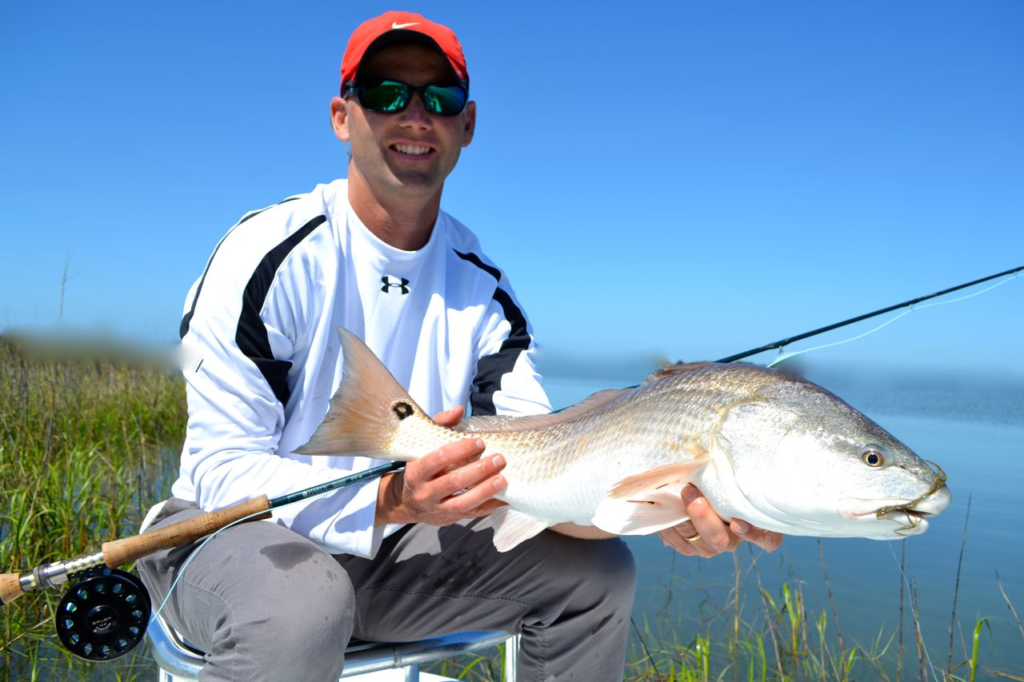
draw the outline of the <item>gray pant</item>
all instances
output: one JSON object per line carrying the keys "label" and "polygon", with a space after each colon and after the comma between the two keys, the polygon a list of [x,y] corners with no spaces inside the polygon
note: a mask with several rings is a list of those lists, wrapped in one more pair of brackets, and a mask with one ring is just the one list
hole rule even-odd
{"label": "gray pant", "polygon": [[[577,540],[548,531],[502,555],[494,549],[489,518],[443,527],[411,525],[385,540],[374,561],[343,555],[332,556],[304,538],[274,523],[256,522],[236,526],[215,537],[189,565],[162,614],[191,643],[208,653],[200,680],[335,681],[343,670],[345,645],[352,636],[365,640],[408,641],[464,630],[503,630],[522,634],[518,673],[521,682],[622,680],[634,586],[634,561],[621,540]],[[136,564],[157,608],[197,543],[146,557]],[[165,506],[155,526],[183,520],[199,513],[194,504],[172,498]]]}

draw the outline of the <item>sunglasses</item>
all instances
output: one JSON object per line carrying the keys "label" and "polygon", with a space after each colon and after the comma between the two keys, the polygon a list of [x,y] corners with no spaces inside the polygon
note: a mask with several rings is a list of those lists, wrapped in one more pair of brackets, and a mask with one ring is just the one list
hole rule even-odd
{"label": "sunglasses", "polygon": [[414,93],[419,94],[426,110],[432,113],[444,116],[454,116],[464,111],[468,98],[468,90],[461,85],[445,85],[431,84],[423,86],[412,86],[396,80],[385,80],[371,85],[347,85],[342,93],[344,97],[356,95],[361,106],[369,110],[382,113],[396,113],[405,110],[408,106]]}

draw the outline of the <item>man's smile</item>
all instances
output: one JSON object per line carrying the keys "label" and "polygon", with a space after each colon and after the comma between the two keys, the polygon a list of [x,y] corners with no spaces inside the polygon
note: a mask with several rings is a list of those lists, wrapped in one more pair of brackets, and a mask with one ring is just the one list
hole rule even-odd
{"label": "man's smile", "polygon": [[388,148],[399,153],[404,156],[419,157],[423,157],[434,152],[433,147],[418,144],[404,143],[394,143]]}

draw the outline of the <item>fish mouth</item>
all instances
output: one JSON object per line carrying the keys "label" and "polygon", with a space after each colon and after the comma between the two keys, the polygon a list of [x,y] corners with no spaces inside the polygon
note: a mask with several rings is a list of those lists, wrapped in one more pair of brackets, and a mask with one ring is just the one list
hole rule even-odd
{"label": "fish mouth", "polygon": [[907,498],[894,498],[872,499],[847,498],[839,502],[839,514],[845,518],[857,521],[869,521],[873,519],[880,519],[893,513],[893,511],[883,511],[903,508],[914,500]]}
{"label": "fish mouth", "polygon": [[948,488],[943,486],[925,496],[914,499],[904,498],[864,499],[848,498],[840,501],[838,510],[841,516],[859,522],[869,523],[878,521],[899,523],[900,528],[894,530],[897,535],[909,535],[923,533],[928,528],[928,519],[941,513],[951,502],[951,495]]}
{"label": "fish mouth", "polygon": [[845,499],[840,502],[839,509],[840,516],[860,524],[880,527],[874,531],[869,531],[869,535],[875,537],[888,537],[894,539],[904,536],[923,533],[928,527],[927,519],[935,513],[931,511],[906,506],[914,501],[906,498],[887,498],[885,499]]}

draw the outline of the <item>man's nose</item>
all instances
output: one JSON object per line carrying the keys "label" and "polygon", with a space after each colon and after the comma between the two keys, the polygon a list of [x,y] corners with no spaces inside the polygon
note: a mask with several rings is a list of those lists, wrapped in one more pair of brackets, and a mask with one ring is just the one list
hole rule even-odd
{"label": "man's nose", "polygon": [[401,124],[406,126],[417,127],[421,129],[429,129],[432,125],[432,120],[420,93],[413,93],[410,101],[405,110],[401,112]]}

